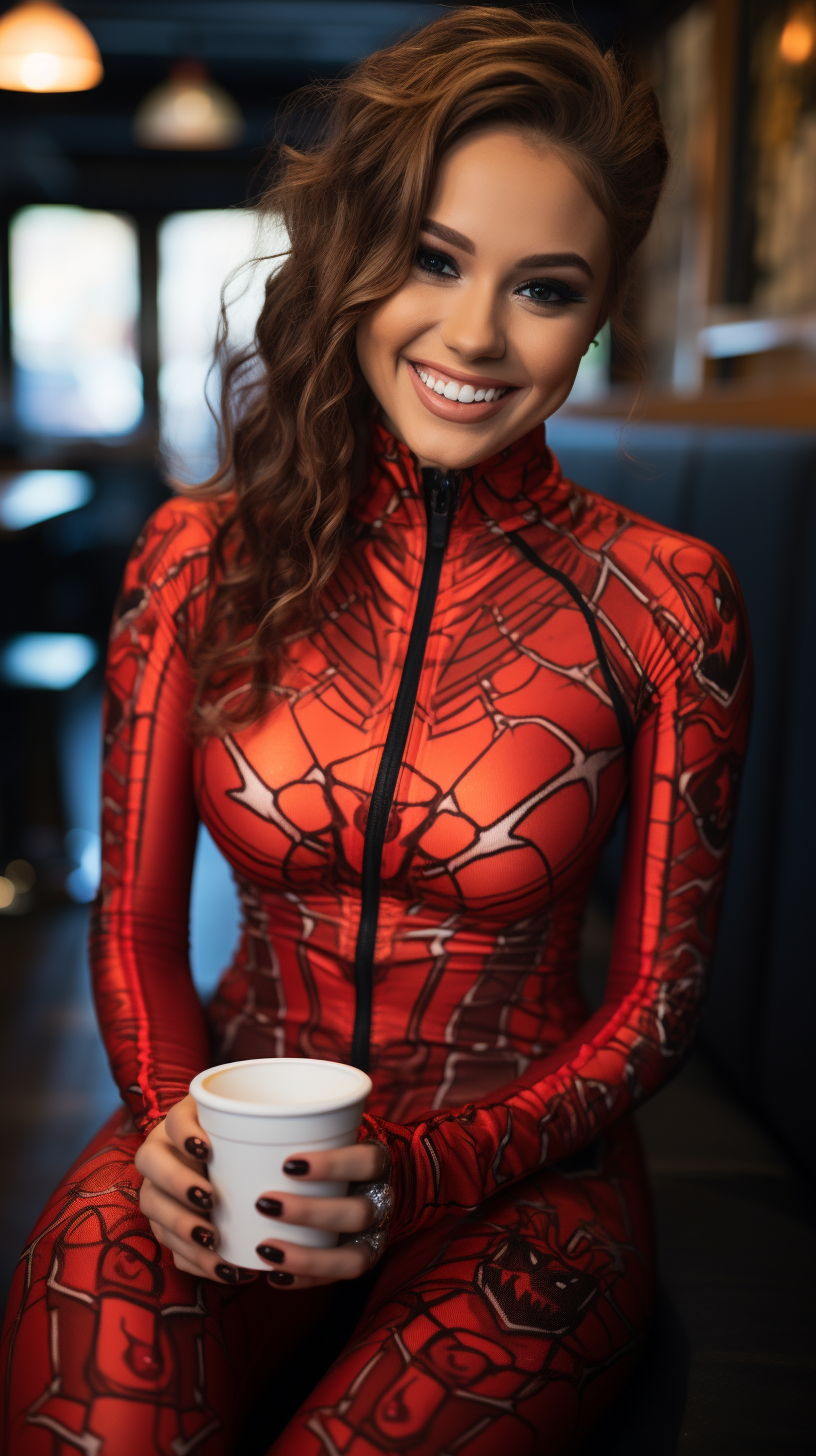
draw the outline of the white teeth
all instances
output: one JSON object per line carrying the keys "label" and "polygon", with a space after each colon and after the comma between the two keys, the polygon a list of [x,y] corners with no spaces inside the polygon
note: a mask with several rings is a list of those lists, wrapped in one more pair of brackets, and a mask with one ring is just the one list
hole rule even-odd
{"label": "white teeth", "polygon": [[507,390],[503,388],[476,389],[470,383],[460,384],[454,381],[436,377],[430,372],[414,366],[422,382],[428,389],[445,398],[465,404],[488,402],[503,397]]}

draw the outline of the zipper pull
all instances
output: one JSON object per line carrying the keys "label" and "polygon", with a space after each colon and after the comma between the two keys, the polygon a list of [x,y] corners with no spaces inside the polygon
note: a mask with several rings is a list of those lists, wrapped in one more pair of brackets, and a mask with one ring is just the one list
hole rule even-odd
{"label": "zipper pull", "polygon": [[428,545],[438,549],[444,549],[447,543],[451,519],[457,506],[461,488],[462,472],[458,471],[445,472],[432,468],[423,468],[422,473],[428,523]]}

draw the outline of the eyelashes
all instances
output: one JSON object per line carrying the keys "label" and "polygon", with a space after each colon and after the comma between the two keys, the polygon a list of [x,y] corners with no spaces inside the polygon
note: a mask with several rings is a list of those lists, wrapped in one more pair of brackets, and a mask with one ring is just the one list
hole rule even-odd
{"label": "eyelashes", "polygon": [[452,258],[448,255],[439,251],[420,246],[417,250],[416,257],[416,264],[423,271],[431,273],[437,276],[458,276],[456,266]]}
{"label": "eyelashes", "polygon": [[[517,296],[525,297],[539,306],[563,306],[569,304],[587,302],[587,296],[560,279],[534,278],[518,286],[514,291]],[[447,278],[456,278],[460,276],[454,259],[440,250],[419,246],[415,258],[416,265],[421,271],[436,277]]]}
{"label": "eyelashes", "polygon": [[[541,304],[550,304],[554,302],[562,304],[569,303],[581,303],[587,301],[587,297],[561,280],[541,279],[533,279],[520,286],[516,291],[519,295],[530,297],[532,301]],[[544,292],[556,296],[547,298],[541,296]]]}

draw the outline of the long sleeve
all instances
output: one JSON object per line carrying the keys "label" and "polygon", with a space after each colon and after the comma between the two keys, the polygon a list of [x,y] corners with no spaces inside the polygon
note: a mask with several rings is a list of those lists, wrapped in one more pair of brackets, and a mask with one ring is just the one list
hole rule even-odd
{"label": "long sleeve", "polygon": [[662,575],[663,593],[649,602],[641,657],[644,700],[631,765],[627,846],[606,993],[602,1006],[555,1052],[531,1063],[520,1078],[491,1097],[405,1125],[366,1117],[361,1136],[385,1142],[391,1154],[395,1195],[394,1235],[404,1235],[452,1211],[472,1209],[501,1186],[579,1150],[668,1079],[680,1067],[700,1020],[726,869],[751,703],[751,661],[743,608],[729,566],[708,548],[693,542],[682,549],[684,576],[677,580],[675,541],[670,565]]}
{"label": "long sleeve", "polygon": [[96,1008],[114,1077],[141,1130],[148,1131],[188,1089],[189,1079],[208,1062],[208,1041],[203,1010],[192,982],[188,952],[189,897],[197,824],[192,784],[188,714],[194,685],[184,652],[195,612],[199,611],[208,570],[208,525],[202,506],[174,499],[156,511],[137,542],[127,566],[110,636],[103,725],[102,884],[93,912],[90,948]]}

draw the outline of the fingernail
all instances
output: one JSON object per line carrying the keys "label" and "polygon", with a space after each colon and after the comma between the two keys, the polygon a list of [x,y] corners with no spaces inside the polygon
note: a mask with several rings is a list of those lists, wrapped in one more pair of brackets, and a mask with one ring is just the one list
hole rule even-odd
{"label": "fingernail", "polygon": [[303,1176],[309,1172],[309,1163],[304,1159],[295,1158],[286,1160],[283,1165],[283,1172],[290,1176]]}
{"label": "fingernail", "polygon": [[275,1263],[283,1263],[285,1258],[284,1252],[280,1249],[271,1245],[263,1244],[257,1247],[257,1251],[260,1256],[269,1261]]}
{"label": "fingernail", "polygon": [[213,1201],[211,1195],[202,1188],[194,1186],[187,1189],[187,1196],[190,1202],[197,1207],[203,1210],[210,1210],[213,1206]]}
{"label": "fingernail", "polygon": [[200,1161],[207,1161],[210,1155],[210,1151],[208,1147],[200,1138],[192,1137],[187,1138],[184,1145],[186,1150],[191,1156]]}
{"label": "fingernail", "polygon": [[268,1273],[266,1277],[269,1283],[281,1286],[286,1285],[291,1285],[294,1281],[294,1276],[286,1271],[279,1270],[275,1270]]}
{"label": "fingernail", "polygon": [[191,1238],[199,1244],[211,1251],[215,1249],[215,1240],[213,1231],[203,1226],[195,1226],[191,1232]]}
{"label": "fingernail", "polygon": [[245,1282],[251,1280],[255,1277],[254,1272],[250,1270],[240,1269],[223,1263],[216,1265],[215,1273],[223,1280],[230,1283]]}
{"label": "fingernail", "polygon": [[283,1211],[283,1206],[280,1200],[271,1198],[261,1197],[256,1202],[256,1208],[262,1213],[271,1217],[280,1217]]}

